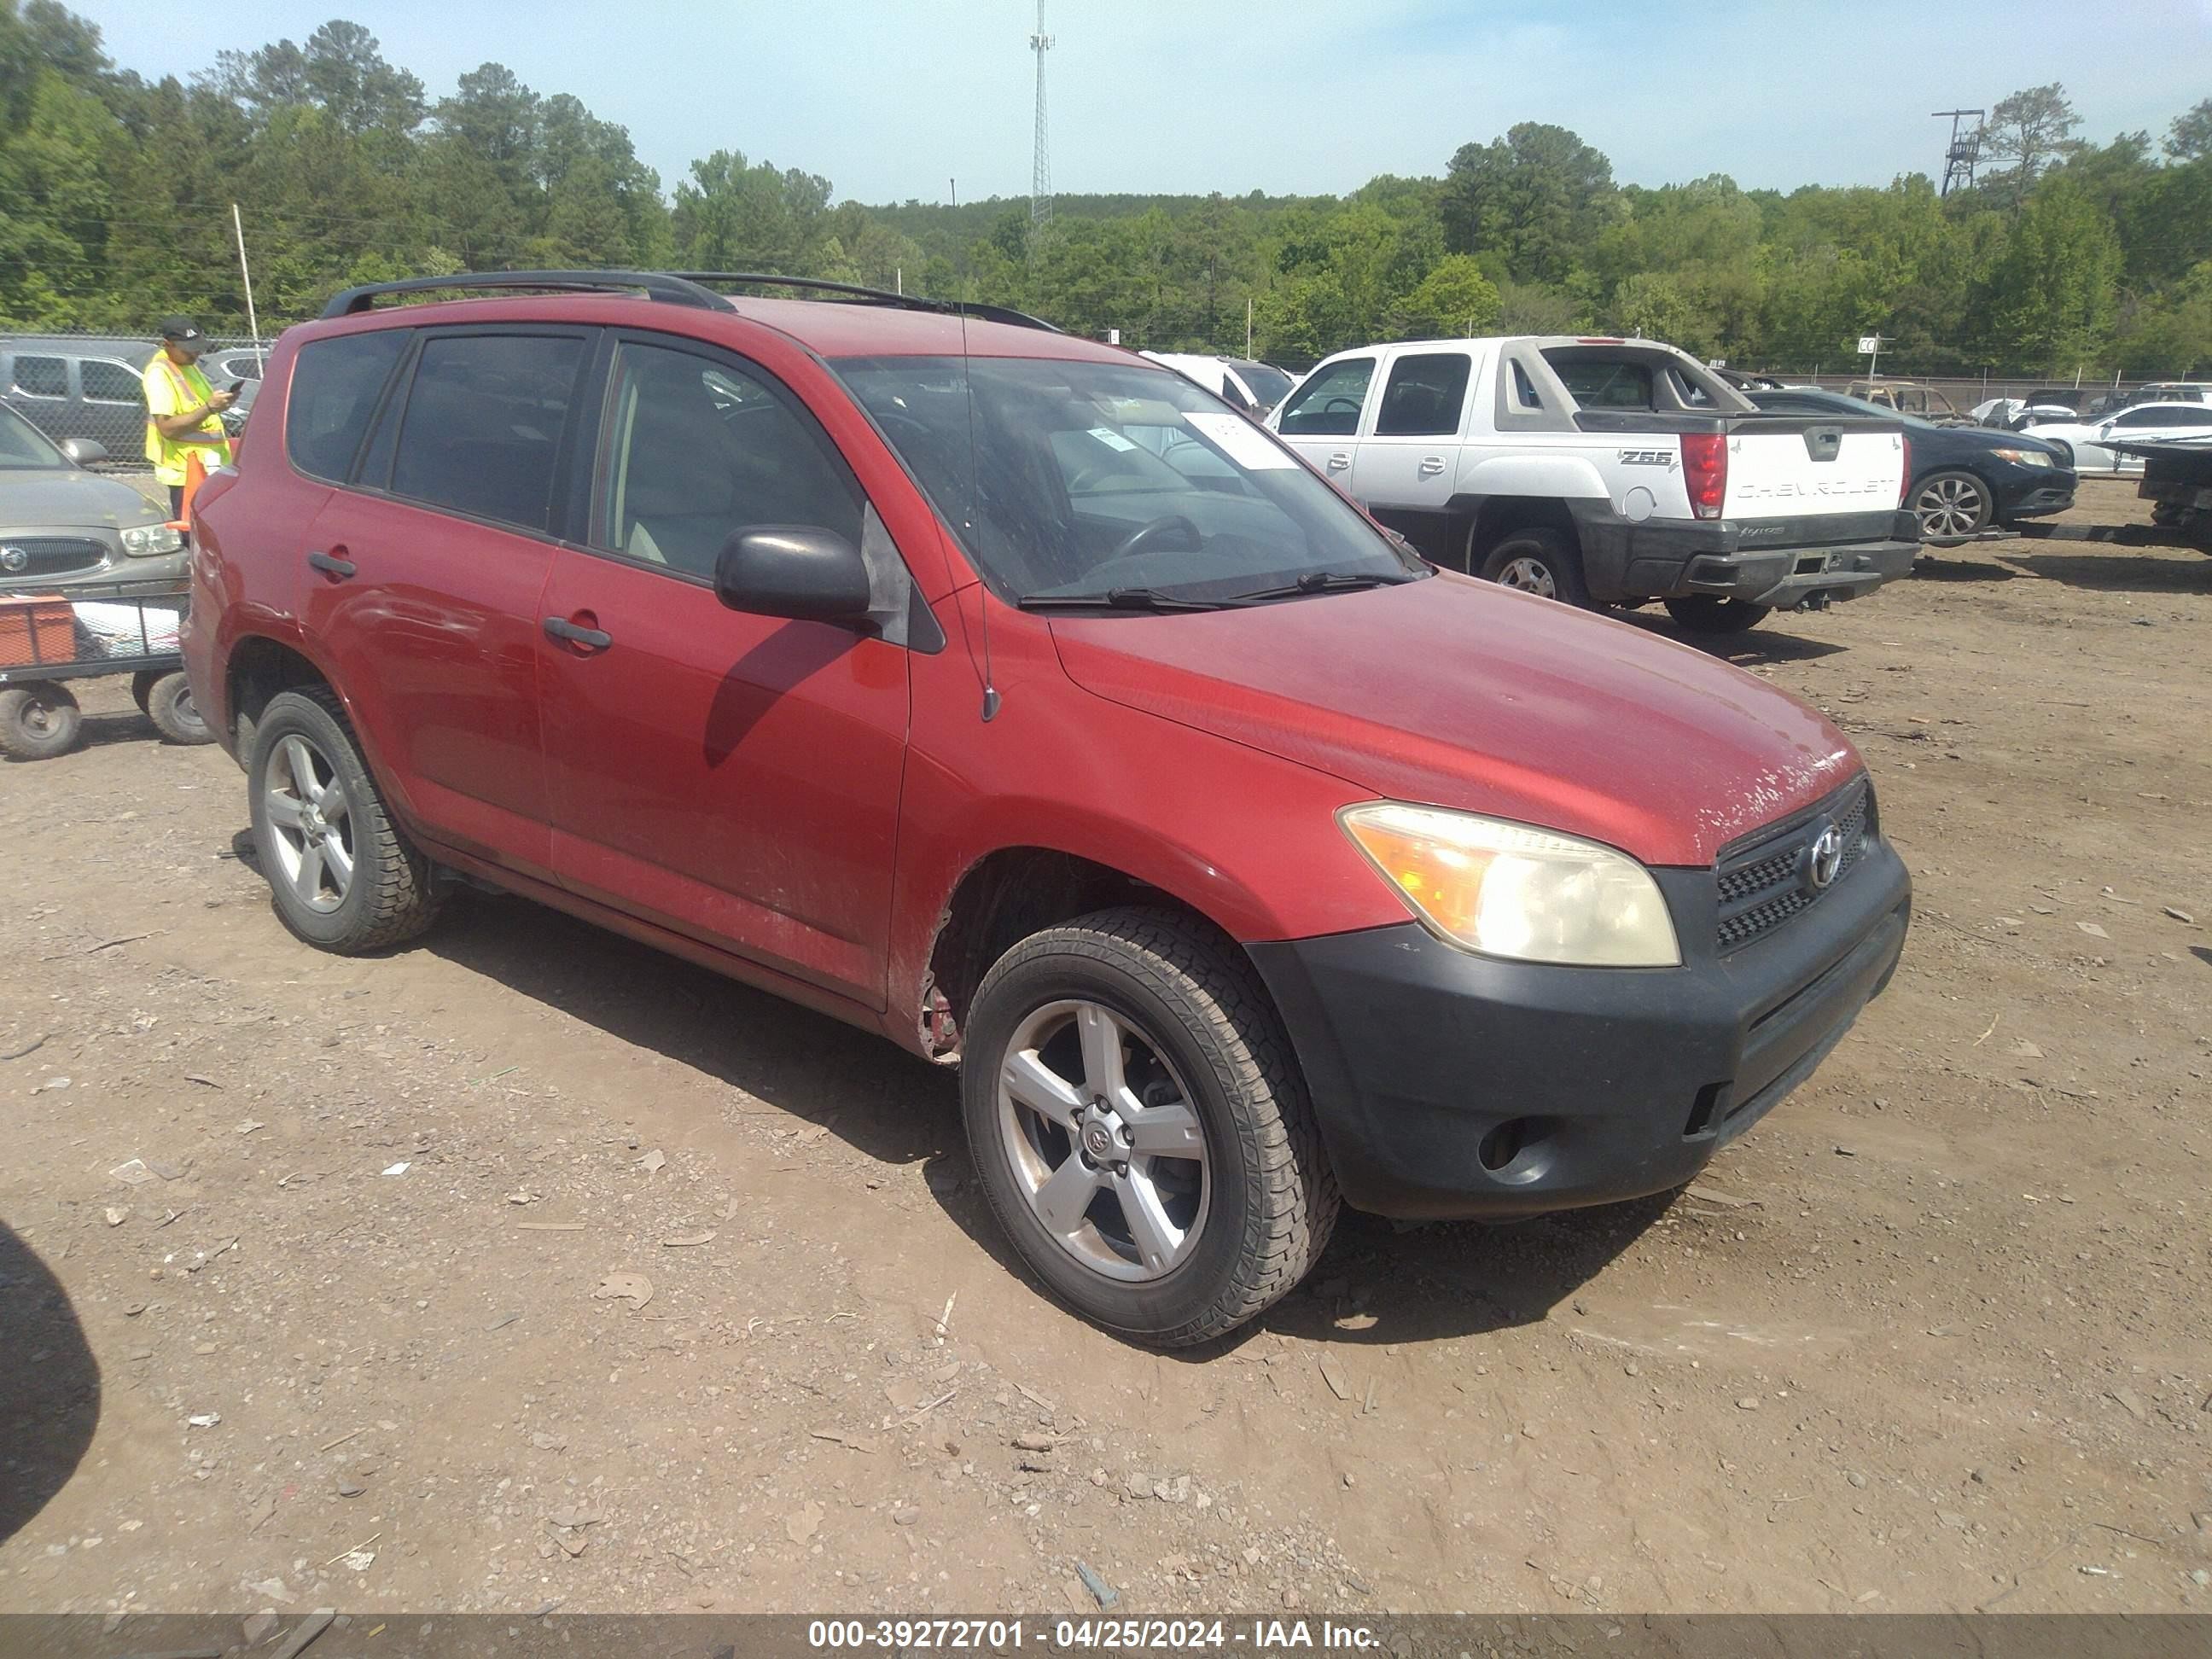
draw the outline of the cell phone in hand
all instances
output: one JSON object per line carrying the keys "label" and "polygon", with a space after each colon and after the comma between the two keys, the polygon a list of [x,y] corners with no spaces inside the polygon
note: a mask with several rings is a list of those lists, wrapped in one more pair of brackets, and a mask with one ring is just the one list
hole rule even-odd
{"label": "cell phone in hand", "polygon": [[238,378],[232,380],[226,388],[227,392],[234,397],[238,395],[246,383],[244,378]]}

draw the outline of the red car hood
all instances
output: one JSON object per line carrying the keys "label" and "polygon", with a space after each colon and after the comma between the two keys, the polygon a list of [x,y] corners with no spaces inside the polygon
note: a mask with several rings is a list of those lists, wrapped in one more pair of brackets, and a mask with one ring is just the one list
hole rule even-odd
{"label": "red car hood", "polygon": [[1705,866],[1725,843],[1826,796],[1862,765],[1845,738],[1818,713],[1751,674],[1634,627],[1445,572],[1403,586],[1212,612],[1051,620],[1066,672],[1092,693],[1340,776],[1372,795],[1489,813],[1601,840],[1655,865]]}

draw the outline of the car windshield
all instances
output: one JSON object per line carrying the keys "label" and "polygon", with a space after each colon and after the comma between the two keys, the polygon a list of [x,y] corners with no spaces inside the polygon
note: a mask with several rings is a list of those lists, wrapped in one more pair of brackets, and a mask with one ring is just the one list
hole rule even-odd
{"label": "car windshield", "polygon": [[1269,365],[1242,360],[1231,360],[1229,365],[1262,404],[1271,408],[1280,402],[1291,388],[1292,382],[1289,375]]}
{"label": "car windshield", "polygon": [[71,464],[45,436],[14,410],[0,405],[0,471],[46,470],[66,467]]}
{"label": "car windshield", "polygon": [[1018,602],[1102,604],[1118,593],[1193,605],[1228,603],[1307,582],[1310,590],[1409,580],[1429,573],[1415,555],[1400,550],[1272,436],[1177,374],[1131,364],[1051,359],[887,357],[845,359],[833,366],[885,435],[994,589]]}

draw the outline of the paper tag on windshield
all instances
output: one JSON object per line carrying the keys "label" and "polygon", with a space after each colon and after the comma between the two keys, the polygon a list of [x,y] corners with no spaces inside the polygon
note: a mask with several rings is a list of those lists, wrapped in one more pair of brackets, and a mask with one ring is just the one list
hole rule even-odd
{"label": "paper tag on windshield", "polygon": [[1240,466],[1250,471],[1293,469],[1297,464],[1294,458],[1241,416],[1227,412],[1183,412],[1182,421],[1215,444]]}
{"label": "paper tag on windshield", "polygon": [[1118,452],[1135,451],[1139,446],[1119,433],[1107,428],[1087,428],[1087,434]]}

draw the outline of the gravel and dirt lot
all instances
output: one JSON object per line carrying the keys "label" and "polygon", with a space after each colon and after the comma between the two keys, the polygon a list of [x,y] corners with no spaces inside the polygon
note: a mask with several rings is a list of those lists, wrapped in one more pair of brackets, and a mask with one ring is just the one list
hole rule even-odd
{"label": "gravel and dirt lot", "polygon": [[[519,901],[460,902],[425,942],[375,960],[334,960],[289,937],[246,861],[242,778],[219,750],[162,745],[117,682],[92,686],[85,748],[0,777],[0,1609],[441,1609],[1092,1610],[1087,1573],[1127,1610],[2171,1610],[2212,1607],[2212,558],[2179,549],[2022,538],[1933,555],[1917,580],[1825,616],[1776,618],[1726,653],[1825,708],[1863,749],[1917,884],[1918,915],[1897,981],[1810,1084],[1675,1198],[1499,1229],[1346,1221],[1306,1287],[1225,1346],[1170,1358],[1126,1346],[1061,1313],[1014,1268],[968,1172],[953,1079],[865,1036]],[[2074,524],[2140,522],[2130,485],[2088,484]]]}

